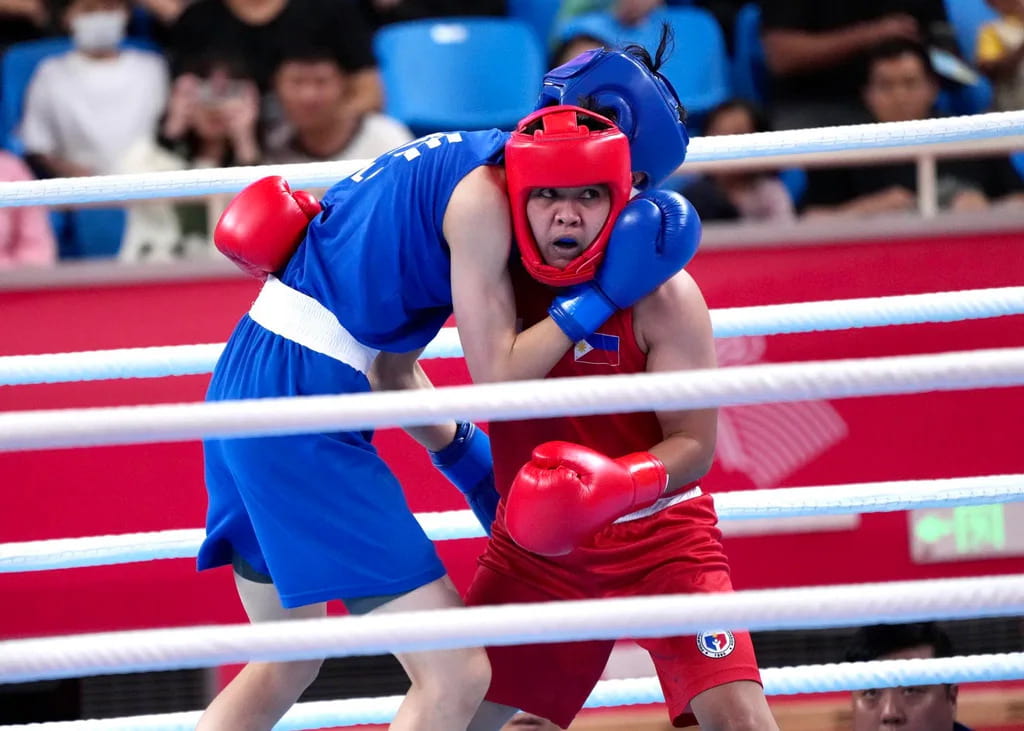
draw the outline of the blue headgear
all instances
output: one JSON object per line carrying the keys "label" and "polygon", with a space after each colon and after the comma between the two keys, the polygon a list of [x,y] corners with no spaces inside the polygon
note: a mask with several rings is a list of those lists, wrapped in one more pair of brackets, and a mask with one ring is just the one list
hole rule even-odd
{"label": "blue headgear", "polygon": [[576,105],[589,96],[597,105],[615,110],[616,124],[626,135],[629,140],[633,172],[643,173],[646,179],[636,185],[642,190],[655,187],[679,167],[684,161],[689,138],[685,124],[680,119],[681,104],[670,82],[658,72],[651,71],[641,60],[626,52],[595,49],[586,52],[565,64],[550,71],[545,75],[537,109],[554,104]]}

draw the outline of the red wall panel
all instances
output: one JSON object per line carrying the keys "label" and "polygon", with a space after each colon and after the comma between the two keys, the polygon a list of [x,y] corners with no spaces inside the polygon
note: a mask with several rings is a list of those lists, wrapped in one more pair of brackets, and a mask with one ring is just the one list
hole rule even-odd
{"label": "red wall panel", "polygon": [[[841,433],[763,486],[790,486],[1024,472],[1024,453],[1019,449],[1020,415],[1024,410],[1024,389],[1015,388],[838,400],[821,406]],[[199,443],[188,443],[0,453],[0,538],[2,542],[202,526],[205,503]],[[1024,258],[1017,233],[916,240],[701,252],[690,267],[712,308],[1014,285],[1024,283]],[[230,279],[0,292],[0,355],[223,341],[258,289],[252,280]],[[197,575],[190,560],[165,561],[88,569],[0,575],[0,636],[8,637],[244,620],[226,569]],[[915,565],[910,561],[905,514],[864,515],[859,530],[728,539],[727,544],[739,589],[1012,572],[1024,569],[1017,559]],[[737,350],[724,343],[723,364],[859,357],[1024,345],[1024,316],[950,324],[880,328],[752,339]],[[0,411],[201,400],[207,376],[0,388]],[[392,430],[379,433],[380,446],[407,488],[411,505],[417,511],[462,508],[460,499],[402,433]],[[750,429],[740,408],[722,414],[743,438],[740,450],[727,453],[720,440],[720,459],[703,484],[711,492],[757,487],[750,470],[737,467],[736,457],[774,450],[773,436]],[[440,550],[458,584],[468,581],[482,540],[444,542]],[[467,381],[462,361],[430,361],[428,371],[439,385]],[[798,420],[808,412],[786,412]]]}

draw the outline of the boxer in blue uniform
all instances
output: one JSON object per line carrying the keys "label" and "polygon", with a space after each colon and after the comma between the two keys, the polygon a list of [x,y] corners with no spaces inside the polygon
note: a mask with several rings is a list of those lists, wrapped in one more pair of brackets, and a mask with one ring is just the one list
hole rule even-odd
{"label": "boxer in blue uniform", "polygon": [[[687,221],[694,213],[680,197],[654,190],[630,202],[630,152],[652,119],[673,120],[650,166],[634,166],[643,187],[650,187],[682,161],[686,139],[678,101],[640,55],[600,52],[558,69],[547,78],[541,108],[511,133],[494,130],[430,135],[380,157],[330,189],[321,203],[289,188],[282,179],[262,179],[242,192],[225,212],[215,234],[218,247],[247,270],[268,279],[257,300],[233,332],[211,380],[208,400],[367,392],[372,388],[430,387],[415,359],[454,311],[471,377],[480,383],[542,377],[576,341],[595,331],[616,308],[627,307],[679,271],[697,244]],[[288,436],[208,440],[204,443],[209,509],[199,568],[233,564],[240,597],[252,621],[323,616],[327,600],[340,599],[355,613],[461,606],[431,543],[409,511],[399,483],[377,455],[366,431]],[[489,673],[485,652],[476,649],[399,654],[413,683],[392,728],[465,728],[488,687]],[[518,334],[507,268],[513,238],[510,211],[518,205],[547,220],[568,258],[586,262],[581,283],[553,301],[549,318]],[[249,664],[207,709],[198,728],[270,728],[315,677],[320,661]],[[478,460],[472,429],[448,424],[408,429],[474,502],[476,464],[460,473],[463,459]],[[525,200],[509,198],[504,177],[516,174],[511,142],[550,157],[553,174],[547,186]],[[624,119],[623,130],[596,114],[558,102],[591,96]],[[618,265],[598,268],[603,258]]]}

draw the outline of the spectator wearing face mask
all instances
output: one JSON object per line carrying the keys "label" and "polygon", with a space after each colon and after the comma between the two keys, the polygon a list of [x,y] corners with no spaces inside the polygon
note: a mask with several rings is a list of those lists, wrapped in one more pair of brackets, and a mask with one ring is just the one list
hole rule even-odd
{"label": "spectator wearing face mask", "polygon": [[19,134],[31,163],[41,175],[65,177],[108,173],[115,169],[123,151],[141,137],[151,134],[164,109],[168,93],[168,77],[164,59],[158,53],[121,47],[130,10],[127,0],[69,0],[61,16],[72,38],[73,50],[47,59],[40,64],[29,84]]}

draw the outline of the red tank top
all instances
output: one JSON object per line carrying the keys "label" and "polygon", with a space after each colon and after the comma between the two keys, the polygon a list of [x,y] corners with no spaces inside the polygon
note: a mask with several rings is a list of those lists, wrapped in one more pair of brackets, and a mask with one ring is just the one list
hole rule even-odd
{"label": "red tank top", "polygon": [[[558,440],[581,444],[614,458],[633,452],[646,450],[663,439],[661,425],[652,411],[621,414],[606,414],[495,422],[490,423],[496,484],[500,494],[504,496],[520,467],[530,459],[533,449],[543,442]],[[553,378],[638,373],[645,373],[647,356],[637,345],[633,330],[633,312],[631,308],[618,311],[595,334],[566,353],[546,377]],[[524,329],[543,319],[554,296],[553,290],[535,281],[519,265],[511,268],[517,308]]]}

